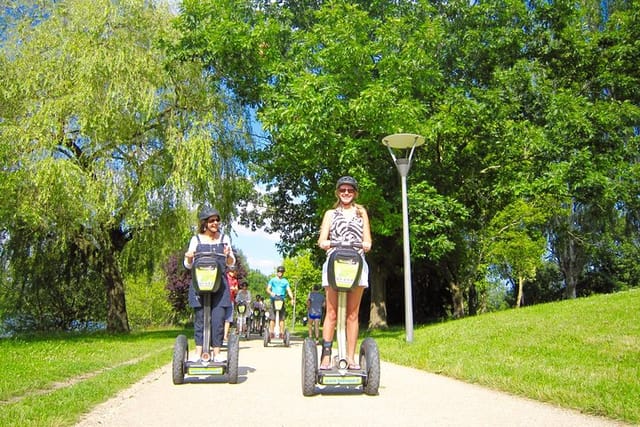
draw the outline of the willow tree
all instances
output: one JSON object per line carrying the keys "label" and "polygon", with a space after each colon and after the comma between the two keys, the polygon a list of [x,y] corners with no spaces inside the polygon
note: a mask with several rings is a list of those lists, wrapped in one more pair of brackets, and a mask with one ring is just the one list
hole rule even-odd
{"label": "willow tree", "polygon": [[[251,192],[239,173],[242,166],[240,157],[248,142],[243,111],[198,65],[170,60],[163,47],[176,38],[169,7],[159,2],[92,0],[62,0],[49,5],[13,3],[5,12],[7,32],[0,48],[3,71],[0,76],[0,154],[2,161],[0,216],[4,235],[3,254],[12,273],[3,290],[15,296],[8,311],[29,310],[29,303],[63,289],[74,292],[62,285],[97,286],[84,278],[89,277],[104,285],[107,329],[111,331],[129,331],[123,270],[152,268],[170,250],[186,244],[190,207],[203,202],[215,203],[225,216],[233,215],[233,202]],[[72,274],[51,273],[44,282],[27,273],[36,265],[17,262],[39,253],[38,265],[47,265],[47,251],[36,250],[44,244],[61,255]],[[78,274],[77,262],[87,274]],[[85,300],[75,304],[92,304]]]}

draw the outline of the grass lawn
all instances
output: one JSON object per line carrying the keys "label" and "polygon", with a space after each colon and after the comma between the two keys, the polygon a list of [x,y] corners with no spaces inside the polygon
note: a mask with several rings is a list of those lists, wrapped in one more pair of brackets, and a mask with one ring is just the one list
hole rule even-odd
{"label": "grass lawn", "polygon": [[413,343],[406,343],[404,329],[393,329],[371,333],[378,343],[381,355],[384,360],[456,378],[473,383],[592,414],[640,424],[640,288],[631,291],[521,308],[415,328]]}
{"label": "grass lawn", "polygon": [[[383,360],[449,376],[557,405],[636,424],[640,421],[640,289],[630,291],[510,310],[414,328],[414,343],[406,343],[404,328],[396,328],[368,333],[376,339]],[[175,338],[180,332],[191,336],[193,332],[174,329],[132,333],[127,335],[91,334],[68,334],[0,339],[0,425],[41,426],[58,426],[73,425],[80,415],[170,361]],[[295,334],[306,337],[306,328],[296,326]]]}

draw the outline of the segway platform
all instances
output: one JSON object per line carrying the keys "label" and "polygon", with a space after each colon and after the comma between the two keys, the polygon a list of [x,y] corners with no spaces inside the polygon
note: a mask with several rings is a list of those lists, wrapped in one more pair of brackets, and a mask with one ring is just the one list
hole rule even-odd
{"label": "segway platform", "polygon": [[[189,352],[187,338],[185,335],[179,335],[174,346],[174,352],[172,372],[173,384],[183,384],[186,377],[217,376],[226,376],[229,383],[234,384],[238,382],[239,337],[234,334],[230,334],[228,347],[227,360],[223,362],[215,362],[211,359],[206,360],[192,361],[187,360]],[[212,356],[208,353],[202,353],[205,359]]]}
{"label": "segway platform", "polygon": [[226,362],[213,362],[209,363],[200,361],[185,361],[186,369],[185,375],[196,376],[223,375],[227,372],[227,366]]}
{"label": "segway platform", "polygon": [[346,370],[334,368],[330,370],[319,370],[317,383],[320,385],[334,386],[343,385],[357,386],[364,385],[366,380],[367,376],[362,370]]}

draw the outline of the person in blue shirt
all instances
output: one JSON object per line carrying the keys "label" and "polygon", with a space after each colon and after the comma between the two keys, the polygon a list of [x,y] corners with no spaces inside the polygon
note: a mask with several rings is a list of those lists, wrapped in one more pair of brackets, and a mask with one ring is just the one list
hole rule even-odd
{"label": "person in blue shirt", "polygon": [[[284,266],[278,266],[276,276],[271,278],[268,283],[266,290],[271,300],[269,322],[269,327],[270,337],[274,338],[275,319],[274,298],[279,296],[284,298],[286,292],[294,305],[293,296],[290,285],[287,279],[283,277],[285,270]],[[284,320],[286,316],[286,309],[283,307],[280,313],[279,322],[279,327],[280,333],[283,337],[284,331]],[[276,338],[282,338],[280,337],[275,337]]]}

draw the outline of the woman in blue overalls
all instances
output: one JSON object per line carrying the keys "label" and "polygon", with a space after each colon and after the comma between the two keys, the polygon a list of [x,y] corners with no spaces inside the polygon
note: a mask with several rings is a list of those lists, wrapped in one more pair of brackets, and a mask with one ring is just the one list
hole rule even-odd
{"label": "woman in blue overalls", "polygon": [[[192,237],[187,251],[184,258],[184,266],[188,269],[192,269],[195,253],[200,252],[215,252],[223,255],[216,257],[220,271],[225,271],[225,266],[235,265],[235,257],[232,250],[229,237],[223,234],[220,229],[220,213],[215,209],[206,207],[199,213],[199,225],[198,234]],[[212,294],[211,303],[211,336],[213,352],[213,361],[218,362],[225,362],[224,356],[220,351],[222,344],[224,332],[224,323],[227,311],[231,306],[231,299],[224,273],[221,277],[222,283],[219,291]],[[196,293],[192,283],[188,292],[189,305],[195,310],[194,335],[196,346],[196,360],[200,359],[203,349],[204,311],[200,295]]]}

